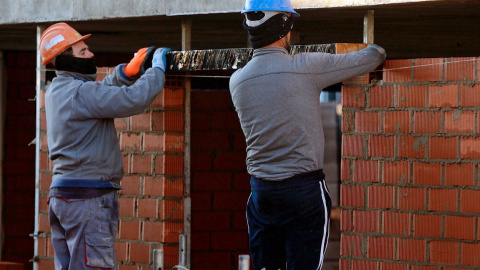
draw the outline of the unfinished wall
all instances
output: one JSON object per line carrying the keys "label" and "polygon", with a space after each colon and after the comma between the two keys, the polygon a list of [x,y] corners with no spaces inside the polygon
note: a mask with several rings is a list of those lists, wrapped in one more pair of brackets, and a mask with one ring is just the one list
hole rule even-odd
{"label": "unfinished wall", "polygon": [[480,88],[478,83],[480,72],[478,58],[434,58],[436,59],[391,60],[384,62],[383,84],[347,84],[342,89],[343,112],[342,172],[341,203],[342,209],[340,270],[364,269],[439,270],[477,269],[480,264],[480,198],[479,175],[480,151]]}
{"label": "unfinished wall", "polygon": [[[122,181],[122,190],[119,197],[120,212],[119,231],[115,245],[119,270],[130,270],[151,269],[153,249],[160,248],[164,250],[165,262],[165,268],[169,269],[178,264],[178,243],[179,235],[183,233],[183,188],[184,136],[183,103],[184,99],[183,78],[168,77],[166,82],[164,90],[142,114],[120,119],[114,119],[123,154],[124,170],[125,176]],[[40,208],[39,225],[40,235],[38,243],[38,270],[53,269],[53,249],[50,239],[50,229],[48,224],[47,199],[52,173],[52,165],[48,157],[48,147],[46,139],[45,110],[43,101],[41,109],[42,113],[42,135],[40,161]],[[99,69],[99,76],[110,73],[111,69]]]}
{"label": "unfinished wall", "polygon": [[35,145],[28,146],[35,137],[35,77],[35,70],[32,66],[35,62],[35,53],[25,52],[4,52],[4,57],[6,73],[6,108],[0,108],[6,112],[4,126],[0,127],[4,133],[3,142],[3,164],[1,164],[3,172],[3,194],[1,194],[3,202],[2,212],[3,218],[3,229],[1,233],[4,237],[2,261],[6,261],[22,263],[27,270],[33,265],[29,260],[33,258],[33,239],[28,235],[34,232],[35,167]]}

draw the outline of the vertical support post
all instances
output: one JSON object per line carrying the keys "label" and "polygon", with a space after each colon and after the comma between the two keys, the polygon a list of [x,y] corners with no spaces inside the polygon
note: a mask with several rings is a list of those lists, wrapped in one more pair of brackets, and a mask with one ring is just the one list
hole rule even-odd
{"label": "vertical support post", "polygon": [[164,254],[163,249],[154,249],[153,252],[153,270],[164,270]]}
{"label": "vertical support post", "polygon": [[[3,139],[4,129],[5,125],[4,125],[6,98],[6,89],[4,89],[5,83],[4,85],[3,53],[4,52],[0,51],[0,164],[3,164]],[[3,248],[4,238],[3,229],[3,215],[0,215],[0,261],[2,260]],[[0,165],[0,209],[3,209],[3,178],[2,165]]]}
{"label": "vertical support post", "polygon": [[363,39],[363,43],[368,44],[373,44],[374,42],[374,10],[369,10],[365,12],[364,17],[364,26]]}
{"label": "vertical support post", "polygon": [[241,270],[250,270],[250,256],[248,255],[239,255],[238,260],[239,258],[238,265],[238,269]]}
{"label": "vertical support post", "polygon": [[[37,26],[36,67],[36,131],[35,156],[36,154],[35,163],[35,220],[33,236],[34,240],[34,258],[38,257],[38,244],[39,216],[40,180],[40,144],[41,139],[40,135],[41,123],[41,114],[40,110],[41,104],[41,93],[42,89],[45,85],[45,71],[42,70],[43,68],[41,56],[39,48],[41,36],[45,29],[45,26]],[[33,266],[33,270],[37,270],[37,264],[34,260]]]}
{"label": "vertical support post", "polygon": [[[187,76],[184,79],[184,84],[185,98],[184,103],[185,107],[184,116],[184,167],[184,195],[183,199],[184,207],[184,233],[187,238],[191,239],[191,199],[190,195],[191,177],[191,104],[191,78]],[[192,23],[191,19],[184,19],[182,22],[182,51],[191,50],[191,31]],[[191,248],[190,241],[186,241],[184,248],[185,249],[186,257],[184,262],[186,267],[190,269],[190,252]]]}

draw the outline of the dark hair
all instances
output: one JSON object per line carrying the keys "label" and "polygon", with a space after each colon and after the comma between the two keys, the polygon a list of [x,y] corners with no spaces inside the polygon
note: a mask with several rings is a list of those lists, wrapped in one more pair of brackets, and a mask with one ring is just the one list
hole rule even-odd
{"label": "dark hair", "polygon": [[73,51],[72,47],[67,48],[64,52],[63,52],[58,55],[71,56],[73,55]]}

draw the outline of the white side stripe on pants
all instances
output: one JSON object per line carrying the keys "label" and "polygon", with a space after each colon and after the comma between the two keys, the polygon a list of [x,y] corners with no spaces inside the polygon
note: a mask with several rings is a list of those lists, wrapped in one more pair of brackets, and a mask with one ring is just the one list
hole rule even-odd
{"label": "white side stripe on pants", "polygon": [[322,200],[324,207],[324,215],[325,219],[324,228],[324,232],[322,240],[322,245],[319,264],[317,270],[319,270],[322,268],[324,257],[328,243],[329,234],[330,220],[329,216],[328,215],[328,211],[326,203],[325,192],[330,196],[329,192],[324,180],[319,183],[320,184],[320,188],[322,192]]}

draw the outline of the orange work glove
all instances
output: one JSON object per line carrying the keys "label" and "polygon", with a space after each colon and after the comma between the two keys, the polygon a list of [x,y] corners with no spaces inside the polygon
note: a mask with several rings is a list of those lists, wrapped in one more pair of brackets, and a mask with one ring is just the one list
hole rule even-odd
{"label": "orange work glove", "polygon": [[130,77],[134,77],[138,74],[142,75],[149,66],[151,62],[146,60],[151,56],[154,51],[154,47],[152,46],[153,47],[144,48],[140,49],[135,55],[130,62],[126,65],[125,64],[124,70],[125,74]]}

